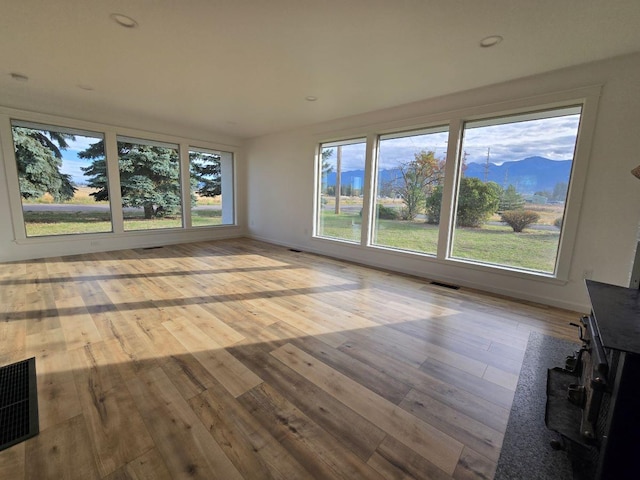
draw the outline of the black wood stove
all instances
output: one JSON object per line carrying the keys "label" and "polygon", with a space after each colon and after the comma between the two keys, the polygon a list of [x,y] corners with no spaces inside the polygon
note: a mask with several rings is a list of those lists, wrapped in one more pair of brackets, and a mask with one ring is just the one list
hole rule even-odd
{"label": "black wood stove", "polygon": [[572,459],[575,479],[640,479],[640,290],[625,288],[588,280],[586,284],[592,306],[591,314],[582,318],[579,325],[581,348],[566,359],[566,366],[551,369],[548,373],[546,419],[547,427],[561,434],[564,441],[554,444],[554,448],[565,448]]}

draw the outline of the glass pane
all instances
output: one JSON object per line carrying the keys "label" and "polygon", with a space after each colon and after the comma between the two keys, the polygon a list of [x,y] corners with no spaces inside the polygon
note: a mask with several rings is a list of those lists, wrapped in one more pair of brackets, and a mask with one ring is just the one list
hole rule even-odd
{"label": "glass pane", "polygon": [[552,274],[556,268],[558,250],[580,119],[580,106],[555,110],[474,122],[465,124],[462,146],[462,174],[457,195],[456,224],[451,256],[489,264]]}
{"label": "glass pane", "polygon": [[442,196],[441,192],[447,148],[448,131],[446,126],[432,129],[393,135],[385,135],[380,138],[377,177],[376,212],[374,222],[374,232],[373,243],[377,245],[435,255],[437,251],[440,210],[440,205],[433,200],[434,194]]}
{"label": "glass pane", "polygon": [[118,138],[119,167],[124,223],[124,231],[175,228],[182,228],[182,208],[178,146],[140,140]]}
{"label": "glass pane", "polygon": [[317,236],[328,237],[359,243],[361,239],[361,231],[366,143],[365,139],[359,139],[348,142],[321,145],[321,169],[318,205],[318,216]]}
{"label": "glass pane", "polygon": [[20,122],[12,122],[12,129],[25,228],[27,237],[38,236],[112,232],[110,205],[108,195],[104,144],[102,134]]}
{"label": "glass pane", "polygon": [[225,225],[234,224],[233,205],[232,154],[228,152],[209,152],[201,150],[189,150],[190,161],[191,211],[192,226],[197,227],[202,226]]}

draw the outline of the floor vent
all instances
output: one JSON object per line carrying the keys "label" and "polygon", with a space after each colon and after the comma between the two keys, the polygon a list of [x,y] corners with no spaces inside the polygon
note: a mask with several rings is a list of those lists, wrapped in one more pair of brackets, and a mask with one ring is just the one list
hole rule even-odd
{"label": "floor vent", "polygon": [[448,284],[440,282],[435,281],[431,281],[430,284],[433,285],[451,289],[455,290],[459,290],[460,288],[460,286]]}
{"label": "floor vent", "polygon": [[34,436],[39,433],[38,412],[36,379],[35,358],[32,358],[9,365],[0,367],[0,451],[12,446]]}

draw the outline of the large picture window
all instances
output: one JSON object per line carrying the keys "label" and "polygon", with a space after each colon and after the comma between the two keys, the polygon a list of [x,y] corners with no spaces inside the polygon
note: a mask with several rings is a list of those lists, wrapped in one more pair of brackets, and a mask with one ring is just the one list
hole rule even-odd
{"label": "large picture window", "polygon": [[176,228],[182,228],[182,209],[179,150],[178,145],[119,136],[117,144],[121,194],[125,231]]}
{"label": "large picture window", "polygon": [[456,212],[451,257],[470,260],[481,263],[551,274],[555,272],[568,192],[571,181],[574,154],[581,114],[581,106],[465,122],[460,157],[461,168],[456,199]]}
{"label": "large picture window", "polygon": [[434,212],[429,207],[432,194],[442,186],[447,149],[448,127],[437,127],[428,129],[380,136],[378,149],[377,184],[373,237],[372,244],[433,255],[437,255],[439,211]]}
{"label": "large picture window", "polygon": [[193,227],[220,225],[230,225],[235,223],[234,217],[233,198],[233,154],[229,152],[216,152],[204,149],[191,148],[189,152],[190,167],[191,203],[191,221]]}
{"label": "large picture window", "polygon": [[12,121],[12,132],[26,237],[74,234],[112,232],[110,203],[107,196],[102,194],[96,183],[99,178],[105,192],[108,188],[103,135],[99,133],[18,121]]}
{"label": "large picture window", "polygon": [[590,138],[594,123],[594,107],[587,107],[597,96],[595,89],[586,89],[570,99],[564,94],[549,94],[547,105],[527,106],[527,99],[504,104],[507,113],[501,114],[484,107],[471,110],[473,118],[465,119],[463,110],[449,118],[438,114],[435,125],[393,131],[382,125],[386,133],[368,132],[366,138],[336,142],[320,143],[315,237],[359,243],[362,248],[381,247],[402,254],[430,256],[441,265],[465,262],[474,267],[507,270],[512,274],[529,274],[566,280],[568,275],[579,209],[575,199],[582,193],[589,145],[578,143],[578,136]]}
{"label": "large picture window", "polygon": [[331,238],[353,242],[361,242],[361,235],[366,147],[366,139],[356,139],[346,141],[321,144],[320,151],[320,177],[316,232],[318,236]]}
{"label": "large picture window", "polygon": [[173,236],[178,228],[184,231],[237,225],[235,205],[235,152],[231,150],[218,150],[215,144],[201,143],[198,147],[192,146],[192,140],[170,137],[165,142],[162,135],[153,135],[151,139],[138,137],[135,132],[128,136],[106,125],[60,119],[61,126],[54,117],[38,115],[17,119],[0,112],[3,156],[15,160],[4,162],[7,176],[14,233],[17,242],[41,243],[44,237],[75,235],[74,242],[82,242],[84,234],[103,234],[90,238],[91,247],[99,246],[103,239],[114,238],[133,232],[168,230]]}

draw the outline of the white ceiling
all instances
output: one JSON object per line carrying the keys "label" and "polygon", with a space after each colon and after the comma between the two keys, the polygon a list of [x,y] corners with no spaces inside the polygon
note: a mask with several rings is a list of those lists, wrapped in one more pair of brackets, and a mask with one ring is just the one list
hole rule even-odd
{"label": "white ceiling", "polygon": [[[165,122],[202,131],[250,137],[424,99],[640,50],[640,0],[127,0],[0,0],[0,101],[2,105],[109,123],[132,124]],[[137,20],[139,27],[127,30],[109,19],[111,13],[123,13]],[[505,41],[493,48],[479,48],[480,38],[496,34],[503,36]],[[11,72],[29,76],[28,82],[14,80]],[[315,103],[304,100],[309,95],[319,97]],[[93,90],[82,90],[78,85],[92,86]]]}

